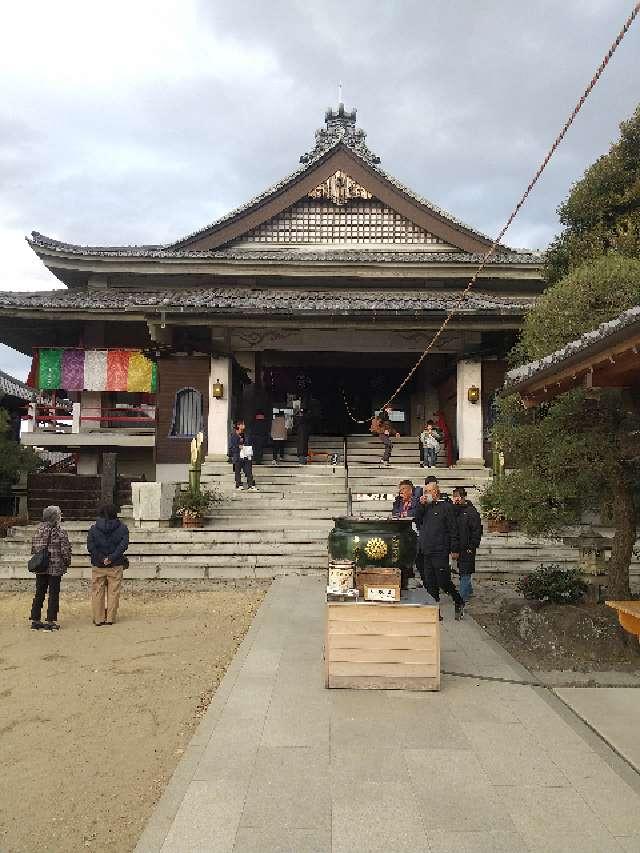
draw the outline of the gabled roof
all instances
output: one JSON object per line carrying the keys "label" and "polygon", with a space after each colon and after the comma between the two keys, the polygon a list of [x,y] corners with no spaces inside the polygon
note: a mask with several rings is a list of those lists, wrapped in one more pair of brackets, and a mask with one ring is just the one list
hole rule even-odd
{"label": "gabled roof", "polygon": [[[300,184],[302,179],[319,171],[321,166],[329,164],[328,176],[332,168],[331,162],[341,152],[351,164],[343,169],[378,196],[373,187],[381,182],[396,196],[403,197],[431,216],[433,220],[457,231],[461,239],[460,249],[479,252],[491,245],[492,239],[458,219],[442,208],[411,190],[379,167],[380,158],[369,149],[365,142],[366,132],[356,126],[356,110],[346,111],[343,104],[339,104],[338,110],[328,109],[325,115],[325,128],[317,129],[314,148],[300,157],[301,166],[296,170],[245,203],[214,222],[180,239],[173,244],[173,248],[183,248],[217,234],[222,235],[215,242],[216,247],[228,243],[226,226],[241,220],[280,197],[285,200],[280,208],[270,209],[263,221],[305,195],[308,189],[304,186],[298,196],[287,195],[286,191]],[[317,182],[324,180],[326,175],[318,175]],[[452,242],[451,235],[447,233],[447,242]],[[249,226],[253,227],[258,223],[254,219]],[[354,167],[359,174],[350,174]],[[438,230],[431,228],[439,237]]]}
{"label": "gabled roof", "polygon": [[[341,103],[336,110],[327,110],[325,117],[325,127],[317,130],[314,147],[300,158],[300,167],[274,185],[216,221],[170,244],[151,244],[127,246],[86,246],[55,240],[34,231],[27,242],[46,264],[52,255],[169,259],[202,258],[240,261],[246,258],[276,260],[275,256],[261,250],[252,254],[230,244],[239,237],[293,205],[338,171],[343,171],[391,208],[455,248],[448,253],[425,253],[424,259],[416,252],[385,252],[385,261],[462,262],[470,263],[483,254],[492,242],[490,238],[455,217],[432,202],[422,197],[385,172],[379,165],[380,158],[367,147],[364,130],[356,127],[356,110],[347,111]],[[281,245],[279,260],[336,260],[379,261],[375,249],[348,251],[338,246],[316,247],[326,253],[320,259],[308,246],[301,254]],[[540,264],[540,256],[534,253],[513,250],[501,245],[492,263],[513,264]]]}

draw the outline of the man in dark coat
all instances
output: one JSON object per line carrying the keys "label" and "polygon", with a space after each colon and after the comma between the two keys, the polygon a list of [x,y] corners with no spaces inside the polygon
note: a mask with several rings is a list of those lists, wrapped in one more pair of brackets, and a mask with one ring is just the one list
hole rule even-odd
{"label": "man in dark coat", "polygon": [[235,425],[228,442],[229,454],[233,467],[235,479],[235,488],[239,490],[242,489],[242,473],[244,473],[247,481],[247,490],[258,491],[253,475],[252,466],[252,458],[243,451],[244,446],[249,446],[245,439],[245,424],[243,420],[239,420]]}
{"label": "man in dark coat", "polygon": [[419,567],[425,588],[435,600],[439,602],[441,590],[451,596],[455,605],[455,619],[463,619],[464,603],[452,580],[449,558],[458,559],[459,553],[459,539],[454,506],[449,502],[442,500],[438,484],[431,482],[426,485],[417,510],[415,519],[419,530]]}
{"label": "man in dark coat", "polygon": [[460,592],[465,604],[473,594],[472,575],[475,571],[475,561],[476,551],[480,544],[483,532],[483,528],[480,516],[476,508],[467,498],[466,488],[460,486],[453,489],[453,503],[455,507],[458,530],[460,551],[458,562],[458,569],[460,577]]}
{"label": "man in dark coat", "polygon": [[129,542],[129,530],[117,517],[117,511],[114,505],[105,505],[99,511],[97,521],[89,530],[87,540],[87,550],[91,557],[92,571],[92,598],[93,620],[95,626],[111,625],[115,622],[118,608],[120,592],[125,564],[125,555]]}

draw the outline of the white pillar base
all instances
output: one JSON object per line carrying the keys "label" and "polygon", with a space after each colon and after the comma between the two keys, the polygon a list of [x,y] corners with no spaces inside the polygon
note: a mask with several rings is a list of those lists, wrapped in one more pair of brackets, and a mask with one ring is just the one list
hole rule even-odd
{"label": "white pillar base", "polygon": [[[457,365],[457,439],[459,460],[457,464],[460,467],[484,467],[483,454],[483,423],[482,400],[482,365],[480,361],[474,361],[460,360]],[[480,395],[478,402],[473,403],[468,400],[468,391],[471,386],[475,386],[479,389]]]}
{"label": "white pillar base", "polygon": [[[232,392],[232,372],[231,359],[227,357],[212,357],[209,381],[209,409],[208,420],[207,449],[206,458],[210,460],[226,461],[228,450],[228,440],[231,427],[230,418],[230,403]],[[212,386],[218,381],[223,384],[223,399],[213,399],[211,392]]]}

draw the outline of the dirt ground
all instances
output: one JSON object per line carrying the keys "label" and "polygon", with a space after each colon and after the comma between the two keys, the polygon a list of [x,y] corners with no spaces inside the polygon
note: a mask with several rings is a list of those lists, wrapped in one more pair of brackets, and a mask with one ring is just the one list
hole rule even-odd
{"label": "dirt ground", "polygon": [[640,671],[640,647],[637,640],[628,634],[619,626],[617,616],[614,611],[602,604],[558,605],[527,601],[515,591],[513,582],[497,581],[481,577],[474,584],[476,594],[468,606],[468,611],[480,625],[530,671],[557,671],[586,673],[609,672],[633,673]]}
{"label": "dirt ground", "polygon": [[29,630],[30,584],[0,585],[0,849],[5,853],[69,853],[86,849],[108,853],[128,853],[133,850],[141,831],[255,614],[268,584],[188,584],[125,582],[117,625],[97,628],[92,625],[86,583],[63,581],[59,632]]}

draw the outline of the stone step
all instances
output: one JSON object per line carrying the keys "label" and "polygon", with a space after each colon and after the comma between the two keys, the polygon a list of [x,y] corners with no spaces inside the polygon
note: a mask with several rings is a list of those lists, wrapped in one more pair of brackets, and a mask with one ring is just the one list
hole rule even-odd
{"label": "stone step", "polygon": [[[252,492],[246,497],[264,494],[275,498],[279,495],[307,495],[315,499],[342,500],[346,494],[347,490],[343,482],[332,481],[325,483],[310,482],[302,480],[279,481],[261,477],[256,472],[255,477],[258,492]],[[202,478],[201,485],[214,489],[226,499],[234,496],[241,497],[248,491],[244,479],[242,485],[242,489],[235,489],[235,482],[233,478],[218,478],[215,482]]]}
{"label": "stone step", "polygon": [[[304,541],[293,542],[289,541],[244,541],[227,542],[211,541],[207,543],[131,543],[127,551],[128,558],[157,556],[163,558],[167,555],[189,555],[205,557],[221,554],[229,555],[258,554],[301,554],[326,555],[326,536],[309,537]],[[21,548],[15,547],[13,549],[3,546],[0,556],[0,562],[8,562],[18,557],[28,559],[31,550],[25,542]],[[86,559],[86,543],[71,543],[75,559]]]}
{"label": "stone step", "polygon": [[[132,528],[130,532],[130,549],[134,546],[143,547],[149,543],[159,547],[165,545],[208,547],[222,543],[289,543],[293,544],[314,541],[326,540],[325,529],[330,529],[329,522],[318,528],[310,528],[304,527],[287,530],[252,530],[240,531],[236,530],[165,528],[157,530],[143,530]],[[31,545],[32,531],[28,535],[11,537],[0,540],[0,551],[10,553],[28,553]],[[86,532],[74,531],[68,535],[74,550],[86,546]]]}
{"label": "stone step", "polygon": [[[300,565],[296,567],[272,565],[268,566],[246,564],[239,566],[232,564],[206,567],[179,563],[153,564],[132,565],[126,574],[127,579],[147,579],[151,578],[181,580],[203,579],[226,580],[271,578],[288,574],[313,574],[321,576],[326,575],[326,566],[310,565]],[[0,566],[0,578],[27,578],[32,577],[27,570],[18,567],[13,569]],[[69,570],[65,577],[71,579],[91,579],[91,567],[75,567]]]}

